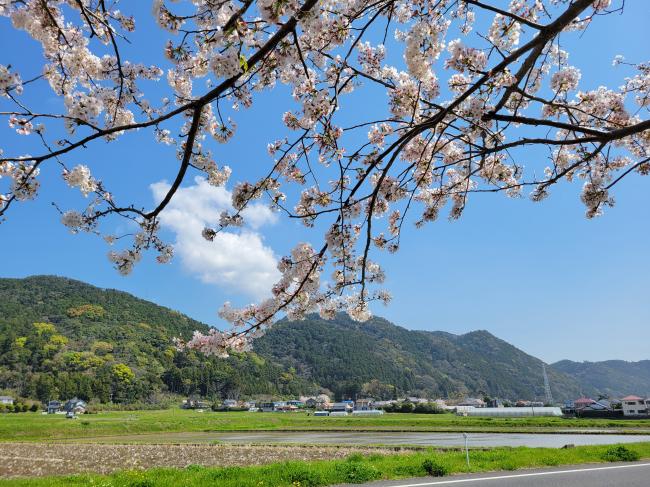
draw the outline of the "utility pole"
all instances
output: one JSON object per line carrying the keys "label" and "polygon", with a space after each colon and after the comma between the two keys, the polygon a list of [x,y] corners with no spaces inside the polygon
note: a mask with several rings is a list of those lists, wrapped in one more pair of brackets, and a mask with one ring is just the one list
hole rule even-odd
{"label": "utility pole", "polygon": [[546,369],[544,362],[542,365],[543,371],[544,386],[546,402],[550,405],[553,405],[554,403],[550,387],[550,385]]}
{"label": "utility pole", "polygon": [[465,433],[463,433],[464,440],[465,444],[465,450],[466,456],[467,470],[470,471],[470,464],[468,446],[468,435]]}

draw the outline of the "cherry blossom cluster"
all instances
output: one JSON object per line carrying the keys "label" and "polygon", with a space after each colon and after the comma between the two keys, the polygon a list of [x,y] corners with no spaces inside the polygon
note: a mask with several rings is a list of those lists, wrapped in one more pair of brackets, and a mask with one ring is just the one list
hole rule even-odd
{"label": "cherry blossom cluster", "polygon": [[[217,233],[244,224],[247,206],[262,201],[289,218],[299,219],[315,233],[312,243],[299,243],[277,264],[281,277],[265,301],[238,309],[225,305],[219,313],[234,329],[196,336],[182,346],[222,356],[230,349],[243,350],[282,312],[295,319],[315,310],[329,319],[342,310],[361,322],[369,317],[371,301],[389,302],[390,294],[381,288],[386,276],[371,253],[398,250],[404,225],[422,226],[443,216],[459,219],[477,191],[543,201],[562,180],[577,191],[590,219],[614,204],[614,186],[627,176],[650,174],[650,65],[647,60],[627,61],[621,53],[612,63],[621,80],[618,86],[585,88],[579,59],[570,58],[566,44],[578,40],[592,24],[608,22],[608,14],[620,11],[624,0],[223,0],[154,1],[152,11],[156,24],[165,32],[166,42],[157,48],[162,60],[128,59],[123,50],[138,21],[115,5],[98,0],[11,0],[0,3],[1,20],[26,33],[43,49],[42,69],[20,74],[13,66],[0,65],[0,119],[5,117],[10,135],[34,140],[36,155],[16,153],[4,140],[0,159],[0,218],[16,203],[37,197],[42,164],[61,164],[63,184],[81,191],[86,208],[61,210],[60,221],[72,232],[91,232],[103,236],[110,248],[108,258],[119,272],[127,275],[148,251],[156,252],[159,263],[170,262],[174,249],[161,238],[159,217],[189,175],[202,175],[210,185],[231,188],[233,206],[201,231],[204,238],[218,246]],[[176,160],[168,193],[150,210],[121,199],[119,188],[106,188],[101,177],[103,168],[84,157],[79,165],[76,153],[100,140],[118,144],[124,133],[144,130]],[[281,84],[287,88],[286,108],[276,115],[277,132],[266,144],[269,159],[251,181],[236,176],[243,160],[222,161],[219,147],[236,137],[242,109],[255,109],[259,92],[275,90]],[[55,94],[63,100],[61,113],[48,113],[47,107],[27,106],[26,92]],[[131,220],[139,230],[132,235],[115,235],[105,228],[118,216]],[[70,138],[56,141],[45,128],[58,123]],[[530,147],[542,148],[547,157],[532,160]],[[147,90],[153,80],[159,90]],[[372,95],[372,110],[364,109]]]}

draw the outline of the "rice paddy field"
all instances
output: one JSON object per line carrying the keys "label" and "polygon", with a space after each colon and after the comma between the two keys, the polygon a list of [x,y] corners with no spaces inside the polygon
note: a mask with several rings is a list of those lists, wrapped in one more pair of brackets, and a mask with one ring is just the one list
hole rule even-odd
{"label": "rice paddy field", "polygon": [[175,432],[264,431],[392,431],[471,432],[497,432],[548,433],[559,432],[590,433],[597,432],[631,434],[650,434],[650,420],[567,419],[538,417],[522,418],[481,418],[461,417],[450,414],[403,414],[395,413],[372,417],[316,417],[302,413],[218,412],[175,409],[153,411],[115,411],[81,415],[76,419],[67,419],[62,415],[44,415],[37,413],[0,414],[0,442],[33,441],[37,442],[76,439],[92,439],[97,437]]}
{"label": "rice paddy field", "polygon": [[[67,419],[62,415],[43,415],[39,413],[0,414],[0,485],[30,486],[99,485],[106,487],[201,485],[273,487],[313,487],[380,479],[403,478],[430,474],[429,469],[444,475],[466,471],[464,452],[457,448],[386,446],[290,444],[271,445],[196,443],[197,435],[224,432],[326,432],[348,434],[355,432],[400,432],[585,433],[649,434],[650,420],[620,421],[589,419],[536,418],[480,418],[460,417],[450,414],[389,414],[371,417],[317,417],[303,413],[216,412],[170,409],[155,411],[115,411],[81,415],[76,419]],[[607,461],[604,455],[612,446],[600,445],[569,448],[475,448],[470,451],[473,472]],[[650,444],[638,436],[638,441],[624,446],[638,458],[650,458]]]}

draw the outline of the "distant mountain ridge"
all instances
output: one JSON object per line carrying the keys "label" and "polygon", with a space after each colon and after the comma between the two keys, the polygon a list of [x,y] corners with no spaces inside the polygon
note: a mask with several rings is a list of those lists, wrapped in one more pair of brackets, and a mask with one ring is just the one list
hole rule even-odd
{"label": "distant mountain ridge", "polygon": [[568,360],[563,360],[551,365],[553,369],[574,377],[582,386],[586,392],[595,395],[600,394],[619,398],[631,394],[642,395],[650,397],[650,360],[643,360],[636,362],[631,362],[620,360],[612,360],[597,362],[576,362]]}
{"label": "distant mountain ridge", "polygon": [[[296,370],[298,375],[340,394],[353,395],[371,387],[370,383],[373,379],[381,383],[373,386],[394,385],[402,392],[433,397],[483,395],[511,399],[544,397],[542,361],[527,354],[484,330],[475,331],[461,335],[437,331],[408,330],[376,316],[365,323],[356,323],[342,313],[329,322],[313,314],[303,321],[295,322],[281,320],[254,344],[255,351],[264,357]],[[548,373],[555,399],[576,398],[582,388],[575,379],[561,372],[549,368]]]}

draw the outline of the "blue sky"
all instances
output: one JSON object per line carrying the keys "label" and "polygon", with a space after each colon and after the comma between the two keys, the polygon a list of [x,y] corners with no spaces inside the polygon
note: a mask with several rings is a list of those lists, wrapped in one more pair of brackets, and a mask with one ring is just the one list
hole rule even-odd
{"label": "blue sky", "polygon": [[[597,219],[586,221],[576,185],[559,185],[544,203],[534,204],[525,198],[514,200],[498,195],[479,195],[473,198],[460,221],[450,223],[444,218],[420,230],[408,228],[399,254],[379,257],[387,272],[386,288],[395,296],[390,307],[376,306],[375,313],[406,327],[462,333],[482,328],[549,362],[565,358],[577,360],[648,359],[650,338],[650,271],[648,211],[650,200],[647,180],[632,176],[616,187],[616,206]],[[0,228],[0,276],[19,277],[36,274],[57,274],[123,290],[183,312],[207,323],[223,326],[215,314],[225,299],[241,304],[256,298],[259,273],[276,257],[285,254],[298,239],[320,243],[319,236],[290,221],[258,211],[259,222],[247,230],[245,239],[233,238],[226,251],[204,248],[212,265],[202,270],[192,252],[192,240],[180,240],[188,230],[187,214],[178,209],[178,218],[168,217],[165,235],[185,248],[170,265],[157,265],[153,256],[146,256],[129,277],[118,276],[106,258],[107,246],[93,235],[72,235],[60,224],[53,200],[63,208],[81,208],[84,202],[77,191],[67,190],[60,178],[60,167],[51,164],[43,169],[41,196],[35,201],[15,206]],[[109,188],[119,188],[119,195],[151,206],[154,202],[153,184],[172,179],[176,165],[173,150],[152,143],[148,133],[127,135],[115,145],[100,142],[66,160],[68,164],[87,163]],[[618,86],[629,71],[610,67],[614,55],[623,54],[631,61],[644,61],[650,40],[646,27],[650,6],[644,2],[627,2],[625,13],[598,20],[580,37],[574,36],[570,42],[571,62],[582,70],[584,86],[593,89],[600,84]],[[232,183],[258,174],[269,160],[265,144],[284,135],[280,117],[290,101],[286,89],[259,96],[251,110],[237,114],[238,130],[231,144],[215,147],[217,158],[233,168]],[[23,34],[15,34],[4,19],[0,19],[0,42],[17,48],[2,51],[0,63],[15,65],[26,79],[40,69],[40,49]],[[166,36],[153,26],[147,2],[138,2],[142,15],[127,57],[134,61],[159,60]],[[0,132],[0,147],[8,153],[41,153],[26,137],[13,136],[4,127]],[[25,100],[60,111],[61,103],[47,89],[26,89]],[[189,177],[185,185],[187,200],[201,198],[201,185]],[[373,92],[351,105],[353,112],[376,105]],[[217,207],[225,192],[206,202]],[[544,152],[530,152],[528,159],[543,158]],[[121,223],[113,231],[129,230]]]}

